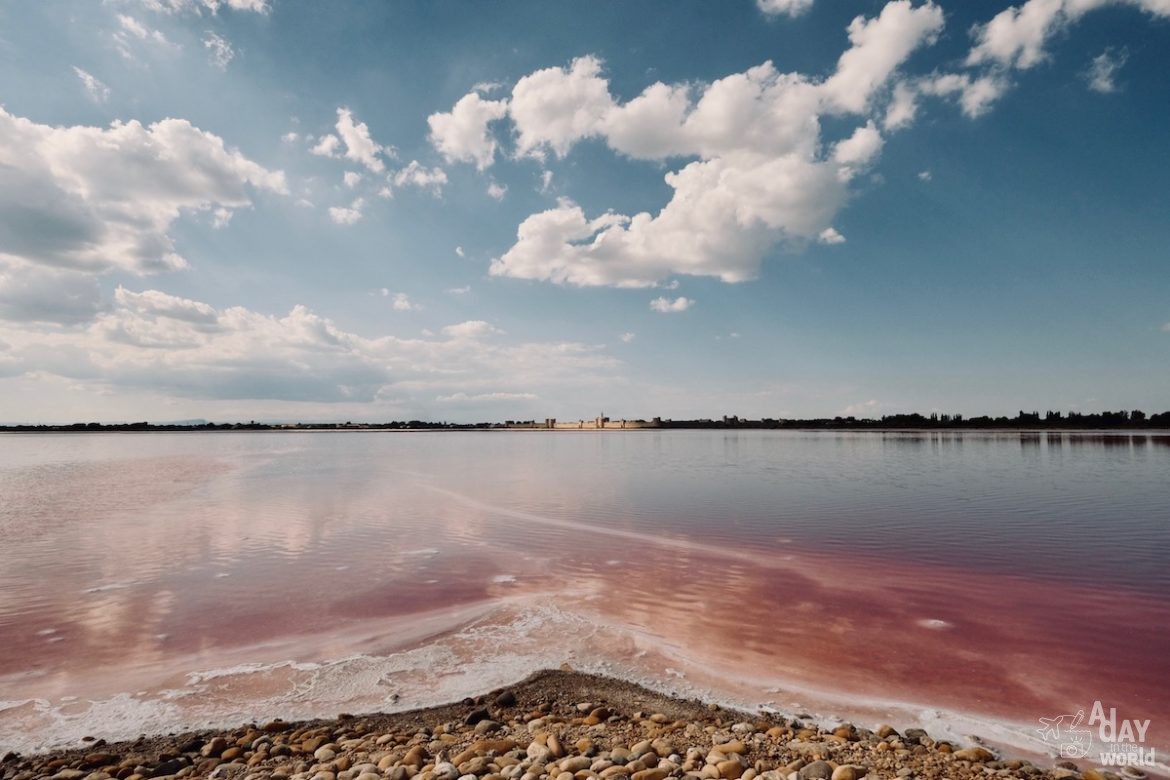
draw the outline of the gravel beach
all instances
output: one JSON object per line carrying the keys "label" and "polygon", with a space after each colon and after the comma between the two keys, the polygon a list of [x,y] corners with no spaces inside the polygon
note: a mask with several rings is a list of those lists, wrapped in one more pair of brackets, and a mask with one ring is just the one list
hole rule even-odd
{"label": "gravel beach", "polygon": [[1010,777],[1058,780],[1132,780],[1146,775],[1128,767],[1119,774],[1065,761],[1051,767],[998,755],[978,744],[959,745],[935,740],[917,728],[900,733],[887,725],[840,724],[826,728],[783,717],[731,711],[694,700],[677,700],[620,680],[563,670],[540,672],[518,684],[458,703],[394,714],[340,715],[335,719],[292,723],[274,719],[229,729],[141,737],[137,741],[107,744],[95,734],[84,747],[33,756],[6,755],[0,763],[0,780],[132,780],[198,778],[249,780],[852,780],[859,778],[947,778]]}

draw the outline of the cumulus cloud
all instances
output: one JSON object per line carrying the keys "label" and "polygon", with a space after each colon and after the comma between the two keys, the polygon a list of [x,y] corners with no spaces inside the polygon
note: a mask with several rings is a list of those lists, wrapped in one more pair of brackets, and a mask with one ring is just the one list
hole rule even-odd
{"label": "cumulus cloud", "polygon": [[0,179],[0,260],[15,260],[49,266],[103,272],[115,269],[138,274],[181,268],[187,265],[167,231],[183,213],[250,206],[253,189],[287,193],[283,172],[270,171],[225,145],[224,140],[181,119],[165,119],[145,127],[137,121],[115,122],[107,128],[80,126],[52,127],[10,114],[0,108],[0,164],[6,172]]}
{"label": "cumulus cloud", "polygon": [[[898,69],[915,50],[934,41],[943,25],[942,11],[931,2],[915,6],[908,0],[892,0],[873,18],[858,17],[847,27],[850,45],[827,80],[780,72],[769,62],[706,84],[652,84],[624,104],[613,97],[598,57],[579,57],[566,66],[541,69],[520,79],[513,88],[509,110],[515,128],[517,155],[564,157],[577,141],[600,138],[618,154],[646,160],[691,159],[664,176],[673,196],[658,213],[588,215],[574,202],[563,198],[551,209],[531,215],[518,226],[516,243],[491,263],[490,274],[578,285],[653,286],[671,274],[707,275],[732,283],[754,278],[764,255],[777,244],[794,249],[817,239],[849,197],[848,182],[876,160],[885,139],[869,112],[881,104]],[[820,120],[823,115],[862,116],[864,121],[835,143],[822,137]]]}
{"label": "cumulus cloud", "polygon": [[375,173],[384,171],[384,164],[378,155],[388,151],[393,156],[392,151],[374,141],[366,124],[355,120],[351,111],[347,108],[337,108],[338,119],[335,128],[338,136],[345,146],[345,158],[362,164]]}
{"label": "cumulus cloud", "polygon": [[625,332],[619,335],[619,339],[624,343],[630,343],[636,338],[636,334],[632,332]]}
{"label": "cumulus cloud", "polygon": [[830,245],[838,245],[846,242],[846,238],[833,227],[829,227],[822,231],[818,236],[818,241],[823,244]]}
{"label": "cumulus cloud", "polygon": [[828,107],[844,113],[859,113],[863,111],[879,86],[885,83],[896,68],[919,46],[933,42],[943,27],[943,11],[931,2],[915,7],[907,0],[896,0],[886,4],[878,16],[869,20],[859,15],[849,24],[848,31],[851,47],[842,54],[838,61],[836,71],[824,84]]}
{"label": "cumulus cloud", "polygon": [[490,182],[486,192],[490,197],[498,201],[502,200],[505,196],[508,189],[506,185],[500,185],[494,181]]}
{"label": "cumulus cloud", "polygon": [[967,56],[967,64],[972,65],[991,63],[1003,67],[1030,68],[1047,59],[1046,46],[1050,40],[1088,12],[1111,5],[1126,5],[1139,9],[1157,17],[1170,18],[1170,4],[1165,0],[1029,0],[1023,4],[1005,9],[985,24],[976,26],[973,31],[975,44]]}
{"label": "cumulus cloud", "polygon": [[761,11],[767,15],[771,16],[786,15],[791,17],[795,17],[802,14],[812,7],[814,0],[756,0],[756,4]]}
{"label": "cumulus cloud", "polygon": [[553,67],[539,70],[520,79],[513,88],[510,111],[517,133],[517,154],[541,156],[543,148],[550,148],[562,158],[577,140],[596,134],[601,122],[614,104],[608,89],[608,82],[600,76],[602,65],[598,57],[586,56],[575,59],[568,68]]}
{"label": "cumulus cloud", "polygon": [[445,171],[438,167],[428,169],[416,160],[412,160],[406,167],[396,172],[393,176],[394,185],[401,188],[411,186],[430,191],[433,196],[438,197],[442,194],[442,188],[449,181]]}
{"label": "cumulus cloud", "polygon": [[477,90],[462,97],[448,113],[439,112],[430,115],[427,120],[430,131],[430,140],[435,149],[449,162],[474,162],[479,170],[484,170],[493,163],[498,144],[487,126],[492,122],[502,118],[507,114],[508,104],[506,100],[493,101],[482,99]]}
{"label": "cumulus cloud", "polygon": [[91,274],[67,269],[48,268],[17,262],[0,263],[0,319],[30,323],[49,323],[63,325],[73,325],[91,321],[104,306],[98,279]]}
{"label": "cumulus cloud", "polygon": [[363,215],[363,209],[365,205],[364,199],[358,197],[347,207],[329,207],[328,214],[332,222],[339,225],[352,225],[359,221]]}
{"label": "cumulus cloud", "polygon": [[204,48],[208,51],[210,62],[217,68],[225,71],[235,55],[235,50],[225,38],[211,31],[206,31],[203,41]]}
{"label": "cumulus cloud", "polygon": [[[136,292],[119,287],[112,302],[85,327],[0,326],[0,343],[6,344],[7,373],[58,376],[95,387],[152,391],[178,398],[285,400],[327,403],[372,401],[388,398],[433,399],[436,395],[512,393],[524,396],[544,387],[563,388],[608,375],[620,365],[598,347],[572,342],[503,342],[500,332],[485,322],[473,321],[450,326],[437,336],[415,340],[391,336],[365,337],[347,331],[301,305],[282,316],[271,316],[241,307],[220,308],[155,290]],[[0,312],[10,313],[6,307],[0,285]]]}
{"label": "cumulus cloud", "polygon": [[444,335],[453,339],[464,340],[477,340],[501,332],[487,322],[480,320],[470,320],[444,327],[441,331]]}
{"label": "cumulus cloud", "polygon": [[856,169],[867,165],[875,159],[883,146],[884,140],[874,123],[870,121],[864,126],[857,128],[852,135],[836,144],[833,148],[832,159],[841,165],[840,174],[843,178],[850,178]]}
{"label": "cumulus cloud", "polygon": [[73,70],[81,82],[86,92],[90,99],[97,103],[104,103],[109,99],[111,92],[110,88],[97,78],[88,72],[74,65]]}
{"label": "cumulus cloud", "polygon": [[1007,90],[1009,83],[1006,77],[999,73],[991,73],[976,77],[966,74],[942,74],[929,78],[919,80],[917,84],[921,94],[943,97],[953,97],[957,99],[963,113],[970,118],[975,118],[984,114]]}
{"label": "cumulus cloud", "polygon": [[920,181],[927,182],[932,181],[932,173],[929,169],[918,172],[917,177]]}
{"label": "cumulus cloud", "polygon": [[666,297],[659,297],[650,301],[650,307],[653,311],[661,313],[676,313],[686,311],[694,305],[695,301],[684,296],[680,296],[672,300]]}
{"label": "cumulus cloud", "polygon": [[270,9],[270,0],[138,0],[142,6],[152,11],[166,13],[177,13],[188,12],[201,13],[205,11],[215,14],[222,8],[227,8],[234,11],[246,11],[260,13],[267,13]]}
{"label": "cumulus cloud", "polygon": [[1126,49],[1116,50],[1108,48],[1103,52],[1093,59],[1088,70],[1084,75],[1090,89],[1103,94],[1117,92],[1116,74],[1125,64],[1128,59],[1128,53]]}
{"label": "cumulus cloud", "polygon": [[310,149],[310,153],[315,155],[327,157],[338,157],[341,143],[339,138],[331,134],[327,134],[318,138],[318,143]]}
{"label": "cumulus cloud", "polygon": [[416,311],[423,308],[411,300],[405,292],[400,292],[393,295],[392,308],[396,311]]}

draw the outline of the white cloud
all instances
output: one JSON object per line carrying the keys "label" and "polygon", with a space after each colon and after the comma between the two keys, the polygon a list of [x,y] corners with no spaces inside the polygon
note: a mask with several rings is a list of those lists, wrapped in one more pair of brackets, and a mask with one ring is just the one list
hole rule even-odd
{"label": "white cloud", "polygon": [[206,10],[213,14],[217,13],[221,8],[226,7],[234,11],[249,11],[263,14],[270,10],[270,0],[139,0],[140,4],[147,9],[157,12],[170,13],[193,12],[199,14]]}
{"label": "white cloud", "polygon": [[531,393],[496,392],[488,393],[479,393],[470,395],[464,392],[459,392],[448,395],[436,396],[435,401],[442,403],[460,403],[494,401],[522,401],[537,400],[540,396]]}
{"label": "white cloud", "polygon": [[932,181],[932,173],[929,169],[918,172],[917,177],[920,181],[927,182]]}
{"label": "white cloud", "polygon": [[287,143],[292,143],[296,142],[299,138],[299,133],[292,131],[290,131],[281,136],[282,142]]}
{"label": "white cloud", "polygon": [[829,108],[848,113],[863,112],[874,93],[912,52],[923,44],[932,43],[943,27],[943,11],[931,2],[914,8],[908,0],[894,0],[886,4],[878,16],[870,20],[858,15],[849,26],[848,31],[851,47],[839,57],[836,71],[823,85]]}
{"label": "white cloud", "polygon": [[234,214],[232,210],[222,207],[217,207],[212,214],[212,227],[215,229],[221,229],[227,226],[230,222]]}
{"label": "white cloud", "polygon": [[356,121],[348,108],[337,108],[338,119],[335,128],[338,136],[345,145],[345,158],[362,164],[375,173],[384,171],[384,164],[378,156],[384,152],[393,157],[393,150],[384,147],[373,140],[368,127],[365,123]]}
{"label": "white cloud", "polygon": [[846,179],[851,178],[856,169],[870,164],[878,155],[884,142],[880,132],[871,120],[864,126],[857,128],[851,136],[839,142],[834,146],[832,155],[835,162],[842,166],[839,175]]}
{"label": "white cloud", "polygon": [[846,242],[846,238],[833,227],[828,227],[818,235],[818,241],[823,244],[830,245],[838,245]]}
{"label": "white cloud", "polygon": [[[136,19],[130,16],[120,13],[117,17],[120,27],[134,37],[143,40],[154,37],[151,31]],[[156,31],[153,32],[162,35]]]}
{"label": "white cloud", "polygon": [[1030,68],[1047,58],[1046,45],[1056,35],[1090,11],[1112,5],[1127,5],[1159,17],[1170,17],[1170,3],[1165,0],[1029,0],[1023,4],[1003,10],[984,25],[977,25],[972,32],[976,42],[968,55],[966,64],[973,65],[992,63],[1003,67]]}
{"label": "white cloud", "polygon": [[477,89],[461,98],[448,113],[439,112],[430,115],[427,120],[430,131],[430,141],[436,150],[440,152],[449,163],[460,162],[474,162],[479,170],[483,170],[492,164],[498,145],[488,128],[489,123],[505,117],[508,107],[507,100],[493,101],[481,99]]}
{"label": "white cloud", "polygon": [[634,158],[660,160],[676,157],[698,157],[664,176],[673,196],[658,213],[587,215],[576,203],[562,198],[555,208],[531,215],[518,226],[516,243],[491,263],[490,274],[577,285],[652,286],[671,274],[710,275],[730,283],[754,278],[765,253],[776,244],[797,249],[825,231],[848,198],[848,181],[877,158],[883,139],[873,120],[867,120],[843,139],[828,145],[819,132],[821,114],[864,114],[911,51],[934,40],[942,26],[942,11],[931,3],[913,7],[908,0],[892,0],[874,19],[857,18],[849,25],[850,49],[839,58],[836,72],[821,83],[797,73],[782,74],[769,62],[705,85],[655,83],[624,105],[613,98],[597,57],[579,57],[566,68],[547,68],[521,78],[513,90],[510,107],[519,154],[564,156],[575,142],[588,137],[602,138],[614,151]]}
{"label": "white cloud", "polygon": [[891,99],[887,107],[882,126],[887,130],[896,130],[910,125],[916,117],[918,92],[913,85],[904,81],[900,81],[894,85]]}
{"label": "white cloud", "polygon": [[636,334],[632,332],[625,332],[619,335],[620,341],[624,343],[630,343],[635,340]]}
{"label": "white cloud", "polygon": [[600,123],[613,106],[606,80],[600,77],[601,61],[592,55],[575,59],[568,68],[553,67],[536,71],[520,79],[513,88],[510,111],[517,133],[517,154],[540,156],[542,147],[549,147],[562,158],[576,141],[597,133]]}
{"label": "white cloud", "polygon": [[459,287],[449,288],[445,291],[449,294],[456,295],[463,295],[467,294],[471,291],[471,287],[468,285]]}
{"label": "white cloud", "polygon": [[47,268],[19,262],[0,262],[0,319],[32,323],[49,323],[67,325],[88,322],[104,307],[98,279],[91,274],[67,269]]}
{"label": "white cloud", "polygon": [[925,96],[956,99],[964,115],[970,118],[976,118],[986,113],[997,100],[1005,94],[1011,83],[1003,70],[992,70],[976,77],[966,73],[937,73],[924,77],[900,81],[895,86],[882,123],[887,131],[901,129],[912,123],[916,116],[920,97]]}
{"label": "white cloud", "polygon": [[399,187],[413,186],[422,189],[430,190],[431,194],[438,198],[441,194],[443,186],[449,181],[445,171],[438,167],[428,169],[416,160],[412,160],[407,166],[394,174],[393,183]]}
{"label": "white cloud", "polygon": [[145,127],[137,121],[115,122],[107,128],[80,126],[53,127],[9,114],[0,107],[0,162],[6,173],[0,180],[0,259],[101,272],[115,269],[138,274],[181,268],[187,265],[167,231],[183,213],[250,206],[252,189],[287,193],[283,172],[268,170],[225,145],[223,140],[180,119],[165,119]]}
{"label": "white cloud", "polygon": [[802,14],[812,7],[814,0],[756,0],[758,8],[768,16],[786,15],[791,17],[795,17]]}
{"label": "white cloud", "polygon": [[340,144],[340,138],[331,134],[327,134],[320,137],[317,144],[310,149],[310,153],[315,155],[327,157],[337,157]]}
{"label": "white cloud", "polygon": [[[395,398],[425,405],[439,395],[512,393],[521,398],[549,387],[557,397],[566,389],[605,380],[620,365],[599,348],[574,342],[503,342],[501,333],[486,322],[474,321],[450,326],[437,336],[425,338],[365,337],[346,331],[301,305],[282,316],[271,316],[241,307],[220,308],[155,290],[135,292],[120,287],[107,307],[96,309],[81,290],[78,311],[72,314],[61,300],[45,302],[65,322],[77,322],[70,328],[24,323],[0,326],[8,374],[64,377],[92,391],[116,390],[120,395],[142,390],[175,398],[288,400],[321,403],[364,403]],[[44,311],[11,311],[0,282],[0,315],[30,320],[41,319]],[[60,278],[37,282],[49,293]],[[78,326],[88,316],[92,324]]]}
{"label": "white cloud", "polygon": [[486,191],[489,196],[498,201],[502,200],[505,196],[507,192],[507,185],[500,185],[494,181],[491,181]]}
{"label": "white cloud", "polygon": [[392,304],[392,308],[396,311],[416,311],[421,309],[422,307],[412,301],[406,293],[400,292],[394,295]]}
{"label": "white cloud", "polygon": [[547,193],[550,189],[554,175],[552,171],[548,170],[544,170],[541,174],[541,182],[539,190],[542,193]]}
{"label": "white cloud", "polygon": [[455,254],[461,258],[465,257],[465,251],[462,246],[455,246]]}
{"label": "white cloud", "polygon": [[118,14],[117,18],[120,29],[113,33],[115,46],[122,57],[128,60],[135,60],[133,45],[135,40],[152,44],[162,49],[176,51],[182,48],[172,43],[161,31],[147,27],[135,18],[125,14]]}
{"label": "white cloud", "polygon": [[362,181],[363,177],[361,173],[353,171],[346,171],[343,175],[343,182],[346,187],[351,189],[355,187]]}
{"label": "white cloud", "polygon": [[206,31],[203,41],[204,48],[208,51],[210,62],[220,70],[226,70],[235,55],[235,51],[230,42],[221,36],[211,31]]}
{"label": "white cloud", "polygon": [[1116,50],[1109,48],[1094,58],[1085,76],[1091,90],[1104,94],[1112,93],[1117,91],[1116,77],[1117,73],[1125,64],[1128,59],[1128,53],[1126,49]]}
{"label": "white cloud", "polygon": [[97,78],[88,72],[74,65],[73,70],[82,83],[88,96],[96,103],[104,103],[109,99],[111,92],[110,88]]}
{"label": "white cloud", "polygon": [[115,292],[115,302],[125,309],[132,310],[137,314],[164,318],[198,324],[214,324],[218,318],[216,310],[208,304],[175,296],[156,290],[147,290],[140,293],[136,293],[119,286]]}
{"label": "white cloud", "polygon": [[365,203],[363,199],[359,197],[354,200],[348,207],[329,207],[328,214],[330,218],[335,224],[342,225],[352,225],[359,221],[363,215],[363,210]]}
{"label": "white cloud", "polygon": [[665,297],[658,297],[650,302],[650,307],[653,311],[661,313],[676,313],[686,311],[694,305],[695,301],[680,295],[672,301]]}

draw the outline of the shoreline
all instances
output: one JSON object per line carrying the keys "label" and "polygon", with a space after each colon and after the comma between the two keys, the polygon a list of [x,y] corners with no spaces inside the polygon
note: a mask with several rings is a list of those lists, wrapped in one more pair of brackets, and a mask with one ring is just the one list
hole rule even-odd
{"label": "shoreline", "polygon": [[889,778],[1029,777],[1044,780],[1129,780],[1151,774],[1103,770],[1087,760],[1042,766],[1026,759],[997,756],[975,738],[962,744],[934,739],[921,729],[906,728],[902,734],[882,724],[839,724],[818,726],[812,716],[800,714],[795,720],[776,713],[736,711],[694,699],[675,698],[627,681],[564,669],[540,671],[515,684],[457,702],[395,713],[339,714],[336,718],[289,722],[273,719],[226,729],[195,730],[108,744],[96,733],[81,746],[22,756],[11,753],[0,757],[0,780],[146,780],[150,778],[226,778],[230,780],[412,780],[663,780],[847,780]]}

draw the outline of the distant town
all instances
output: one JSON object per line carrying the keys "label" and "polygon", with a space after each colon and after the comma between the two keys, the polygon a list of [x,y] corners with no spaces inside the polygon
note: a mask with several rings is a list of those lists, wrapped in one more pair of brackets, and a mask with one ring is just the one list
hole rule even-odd
{"label": "distant town", "polygon": [[0,425],[0,432],[36,433],[208,431],[276,431],[363,430],[374,431],[607,430],[721,429],[872,430],[1000,429],[1019,430],[1115,430],[1170,429],[1170,411],[1148,415],[1140,410],[1092,413],[1020,411],[1015,417],[965,416],[958,414],[900,414],[871,418],[842,417],[803,419],[771,418],[750,419],[737,416],[679,420],[655,417],[651,419],[615,419],[602,415],[590,419],[570,420],[547,418],[543,420],[461,423],[416,420],[381,422],[278,423],[250,422],[219,423],[198,420],[164,423],[138,422],[116,423],[80,422],[68,424],[20,424]]}

